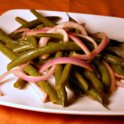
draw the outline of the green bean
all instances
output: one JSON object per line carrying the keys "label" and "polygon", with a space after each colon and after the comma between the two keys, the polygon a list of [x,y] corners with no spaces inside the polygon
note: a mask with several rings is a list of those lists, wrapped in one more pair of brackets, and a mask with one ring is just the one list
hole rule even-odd
{"label": "green bean", "polygon": [[[62,70],[63,70],[63,66],[61,65],[56,65],[55,76],[56,84],[56,86],[61,76]],[[62,56],[64,54],[60,51],[57,52],[55,57],[57,58]]]}
{"label": "green bean", "polygon": [[83,74],[82,76],[79,72],[75,71],[74,73],[74,77],[75,77],[77,81],[77,86],[78,84],[80,88],[86,93],[89,87],[88,83],[87,82],[83,76]]}
{"label": "green bean", "polygon": [[17,17],[14,19],[22,25],[26,24],[27,22],[27,21],[19,17]]}
{"label": "green bean", "polygon": [[[44,81],[40,81],[36,83],[43,91],[47,93],[50,99],[53,103],[58,103],[59,105],[59,102],[58,97],[56,92],[49,83],[50,82]],[[40,74],[32,65],[28,65],[24,70],[25,72],[32,76],[39,76]]]}
{"label": "green bean", "polygon": [[104,104],[103,99],[103,97],[96,89],[92,88],[88,90],[87,95],[91,98],[97,101],[103,105]]}
{"label": "green bean", "polygon": [[[65,87],[60,88],[62,89],[58,89],[56,90],[57,92],[60,103],[61,104],[64,106],[66,106],[67,102],[67,93]],[[61,77],[62,72],[63,68],[62,65],[56,65],[55,76],[55,85],[57,86]],[[55,57],[57,58],[62,56],[63,54],[63,53],[59,51],[60,52],[57,52]]]}
{"label": "green bean", "polygon": [[24,63],[28,61],[38,57],[42,55],[47,53],[51,53],[59,51],[63,50],[62,51],[78,50],[80,50],[80,49],[75,43],[71,42],[68,42],[64,43],[66,42],[62,42],[60,43],[54,43],[54,45],[48,45],[42,48],[40,48],[26,52],[18,57],[8,64],[8,69],[10,69],[14,67]]}
{"label": "green bean", "polygon": [[104,91],[104,87],[103,82],[100,81],[95,74],[95,73],[87,70],[86,69],[83,73],[86,78],[90,81],[93,86],[97,91],[102,92]]}
{"label": "green bean", "polygon": [[13,49],[13,51],[17,53],[22,52],[28,50],[34,49],[34,48],[32,44],[27,44],[29,45],[25,45],[17,47],[18,48]]}
{"label": "green bean", "polygon": [[44,27],[44,25],[42,24],[37,25],[35,28],[32,29],[40,29]]}
{"label": "green bean", "polygon": [[[33,20],[22,25],[22,27],[30,28],[34,28],[39,25],[44,24],[38,19],[34,19],[36,20]],[[50,17],[45,17],[55,23],[60,20],[60,17],[54,16],[48,16]]]}
{"label": "green bean", "polygon": [[108,63],[117,65],[122,66],[124,67],[124,60],[120,57],[109,54],[106,54],[104,57],[105,61],[109,62]]}
{"label": "green bean", "polygon": [[33,9],[30,10],[32,13],[33,14],[46,26],[54,26],[54,23],[48,19],[43,16],[39,13]]}
{"label": "green bean", "polygon": [[0,30],[0,40],[6,44],[8,48],[9,47],[11,49],[15,48],[16,46],[17,48],[17,43],[12,39],[1,29]]}
{"label": "green bean", "polygon": [[[38,19],[34,19],[36,20],[33,20],[24,24],[20,27],[17,29],[17,30],[21,28],[25,27],[26,28],[31,28],[31,29],[36,27],[37,26],[41,25],[42,23],[42,27],[43,26],[42,22]],[[16,30],[9,34],[9,35],[11,38],[16,39],[20,38],[22,35],[22,33],[18,32],[16,32]],[[60,20],[60,17],[55,16],[51,16],[49,17],[45,17],[55,23],[59,20]]]}
{"label": "green bean", "polygon": [[22,33],[18,32],[15,31],[21,28],[32,28],[36,27],[36,26],[41,24],[41,20],[40,22],[37,18],[36,20],[33,20],[24,24],[20,27],[8,35],[12,38],[15,39],[16,39],[20,38],[22,35]]}
{"label": "green bean", "polygon": [[46,37],[57,38],[61,40],[63,39],[63,36],[60,34],[48,33],[39,33],[35,35],[35,36],[39,38],[42,37]]}
{"label": "green bean", "polygon": [[6,56],[10,59],[12,60],[16,58],[18,56],[8,48],[7,48],[5,44],[0,41],[0,51]]}
{"label": "green bean", "polygon": [[[59,81],[56,86],[56,87],[58,90],[65,86],[66,86],[67,83],[69,78],[72,67],[72,64],[66,64],[63,70]],[[73,55],[72,54],[72,53],[71,51],[69,56]]]}
{"label": "green bean", "polygon": [[[25,24],[24,22],[20,28],[22,27],[29,28],[35,28],[37,26],[42,24],[42,22],[38,19],[36,19],[31,21],[27,22],[27,20]],[[60,17],[56,16],[51,16],[47,17],[44,17],[51,21],[55,23],[61,19]]]}
{"label": "green bean", "polygon": [[[47,93],[50,99],[53,103],[59,103],[59,102],[58,98],[56,94],[57,94],[50,84],[47,83],[49,82],[44,82],[41,81],[37,82],[37,85],[43,90]],[[24,71],[28,74],[32,76],[38,76],[41,74],[31,65],[27,65],[29,66],[25,67]],[[4,45],[3,46],[4,48],[2,49],[0,49],[1,52],[3,52],[3,54],[6,53],[6,56],[10,58],[12,60],[16,57],[18,56]],[[5,50],[4,52],[4,49],[5,47],[6,52]],[[1,47],[1,42],[0,45]],[[9,53],[11,54],[8,54]]]}
{"label": "green bean", "polygon": [[103,62],[100,63],[98,59],[96,62],[95,60],[95,64],[99,70],[101,75],[101,79],[103,83],[105,86],[105,90],[109,91],[108,90],[110,89],[111,83],[110,75],[106,67]]}
{"label": "green bean", "polygon": [[111,66],[114,71],[118,74],[120,75],[124,75],[124,68],[120,66],[114,65],[112,64]]}
{"label": "green bean", "polygon": [[38,47],[36,38],[33,36],[28,36],[27,39],[28,42],[32,44],[33,48],[37,48]]}
{"label": "green bean", "polygon": [[25,87],[27,83],[27,82],[19,78],[14,84],[14,87],[17,88],[21,89]]}
{"label": "green bean", "polygon": [[41,82],[37,82],[37,84],[40,88],[41,86],[41,90],[42,88],[49,96],[50,100],[54,103],[55,103],[59,104],[59,100],[56,92],[52,87],[47,81],[43,81]]}

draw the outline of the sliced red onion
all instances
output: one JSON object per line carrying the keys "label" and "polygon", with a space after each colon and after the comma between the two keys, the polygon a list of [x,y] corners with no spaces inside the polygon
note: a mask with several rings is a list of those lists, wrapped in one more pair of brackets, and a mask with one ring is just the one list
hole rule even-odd
{"label": "sliced red onion", "polygon": [[85,29],[82,25],[79,24],[74,22],[69,21],[67,22],[66,22],[62,24],[57,25],[56,27],[59,28],[74,28],[79,30],[83,35],[87,35],[87,33]]}
{"label": "sliced red onion", "polygon": [[0,76],[0,83],[2,83],[2,82],[6,76],[7,76],[12,73],[13,73],[13,70],[10,70],[4,73]]}
{"label": "sliced red onion", "polygon": [[46,28],[37,29],[33,29],[25,32],[25,35],[30,35],[28,36],[32,35],[35,35],[39,33],[45,33],[50,29],[52,28],[49,27],[44,27]]}
{"label": "sliced red onion", "polygon": [[87,56],[88,54],[89,56],[90,52],[86,45],[78,38],[72,34],[69,34],[69,37],[81,48],[84,52],[84,54],[85,52]]}
{"label": "sliced red onion", "polygon": [[[66,42],[68,41],[68,35],[64,29],[53,28],[49,30],[48,29],[47,33],[58,33],[63,35],[63,41]],[[39,42],[39,46],[41,46],[41,47],[46,45],[48,41],[50,38],[46,37],[41,37]]]}
{"label": "sliced red onion", "polygon": [[23,72],[19,70],[13,70],[14,75],[26,81],[31,82],[37,82],[42,80],[46,80],[51,77],[55,70],[55,66],[54,65],[46,75],[38,76],[31,76],[27,75]]}
{"label": "sliced red onion", "polygon": [[102,51],[108,44],[109,40],[105,34],[106,33],[101,32],[100,33],[103,37],[102,41],[101,42],[97,47],[98,48],[96,48],[88,55],[83,55],[75,53],[74,52],[73,57],[80,59],[86,60],[89,59],[91,60],[92,59]]}
{"label": "sliced red onion", "polygon": [[103,62],[103,63],[106,67],[108,71],[110,76],[111,82],[110,92],[113,93],[111,92],[115,91],[116,87],[116,82],[115,75],[112,69],[108,63],[104,61]]}
{"label": "sliced red onion", "polygon": [[26,62],[28,63],[23,64],[18,67],[18,69],[16,68],[12,70],[10,70],[4,73],[0,76],[0,82],[7,76],[15,71],[18,71],[16,70],[21,71],[31,62]]}
{"label": "sliced red onion", "polygon": [[97,43],[95,41],[92,37],[80,34],[76,34],[74,35],[79,36],[83,38],[84,38],[89,41],[94,45],[94,49],[95,48],[97,47]]}
{"label": "sliced red onion", "polygon": [[83,61],[76,58],[66,57],[59,57],[61,58],[56,58],[50,61],[49,61],[43,65],[41,66],[40,71],[41,73],[48,68],[54,65],[59,64],[68,64],[66,63],[76,65],[82,67],[91,71],[92,71],[92,69],[90,65],[90,64],[87,63]]}

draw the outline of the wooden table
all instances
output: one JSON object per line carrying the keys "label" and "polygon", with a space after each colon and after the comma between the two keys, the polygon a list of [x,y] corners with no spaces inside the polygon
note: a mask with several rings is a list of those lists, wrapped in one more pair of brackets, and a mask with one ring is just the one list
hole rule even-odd
{"label": "wooden table", "polygon": [[[26,9],[32,8],[36,9],[49,10],[67,11],[74,12],[87,13],[94,14],[111,16],[120,17],[124,17],[124,0],[78,0],[32,0],[0,0],[0,14],[1,14],[6,11],[11,9],[28,8]],[[110,124],[110,123],[114,124],[118,123],[120,124],[124,123],[124,117],[115,117],[107,116],[109,117],[103,116],[84,116],[64,115],[59,115],[55,114],[41,113],[28,111],[17,109],[1,106],[0,107],[0,124],[45,124],[71,124]]]}

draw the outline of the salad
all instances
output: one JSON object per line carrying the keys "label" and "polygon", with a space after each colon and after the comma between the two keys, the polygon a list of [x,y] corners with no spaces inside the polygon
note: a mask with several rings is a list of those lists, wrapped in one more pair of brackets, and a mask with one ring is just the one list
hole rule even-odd
{"label": "salad", "polygon": [[[38,92],[41,96],[41,101],[45,102],[48,98],[52,103],[66,106],[68,105],[68,94],[67,90],[70,90],[76,97],[80,97],[87,96],[100,103],[106,108],[109,103],[109,98],[116,90],[118,86],[124,87],[122,79],[124,79],[124,56],[123,51],[124,43],[111,39],[110,40],[105,32],[99,32],[92,34],[86,30],[85,25],[77,22],[67,14],[68,18],[68,21],[63,23],[59,23],[59,20],[61,20],[61,17],[55,16],[46,17],[34,10],[30,10],[32,14],[36,16],[36,19],[29,22],[19,17],[16,17],[16,21],[17,21],[22,25],[17,29],[10,34],[6,34],[3,30],[0,29],[0,51],[5,55],[11,60],[12,60],[7,66],[8,71],[0,76],[0,82],[2,83],[5,79],[7,75],[13,73],[19,79],[14,83],[14,87],[19,89],[23,89],[27,84],[31,84]],[[51,85],[49,79],[53,77],[55,78],[54,85]]]}

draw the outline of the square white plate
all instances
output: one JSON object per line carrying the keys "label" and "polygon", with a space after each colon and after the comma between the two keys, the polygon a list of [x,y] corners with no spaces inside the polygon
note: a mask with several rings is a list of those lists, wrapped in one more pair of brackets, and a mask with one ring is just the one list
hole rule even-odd
{"label": "square white plate", "polygon": [[[2,85],[0,85],[0,88],[4,94],[5,95],[0,97],[0,105],[8,106],[23,109],[42,112],[57,113],[66,114],[87,115],[124,115],[124,89],[120,88],[110,97],[110,101],[111,101],[109,105],[110,110],[105,109],[103,106],[96,102],[89,99],[90,98],[84,97],[79,99],[72,104],[67,107],[63,107],[58,105],[55,105],[49,102],[50,103],[42,103],[37,95],[34,91],[31,86],[29,86],[25,89],[20,90],[13,87],[13,84],[16,78],[11,75],[12,80]],[[105,16],[101,16],[85,14],[72,13],[68,13],[69,15],[80,23],[86,23],[86,29],[92,33],[93,33],[101,31],[101,32],[105,32],[109,37],[110,38],[122,41],[124,41],[124,19],[120,18],[109,17]],[[15,17],[19,16],[29,21],[35,19],[35,17],[31,14],[29,10],[23,10],[18,9],[16,10],[12,10],[8,11],[2,15],[0,17],[0,28],[9,33],[15,29],[20,26],[15,20]],[[69,20],[68,19],[67,14],[64,12],[50,11],[42,11],[40,10],[38,11],[47,16],[57,16],[57,15],[62,17],[62,21],[61,22]],[[0,74],[4,73],[6,70],[6,65],[9,63],[9,59],[7,58],[0,52]],[[8,76],[9,80],[10,76]]]}

